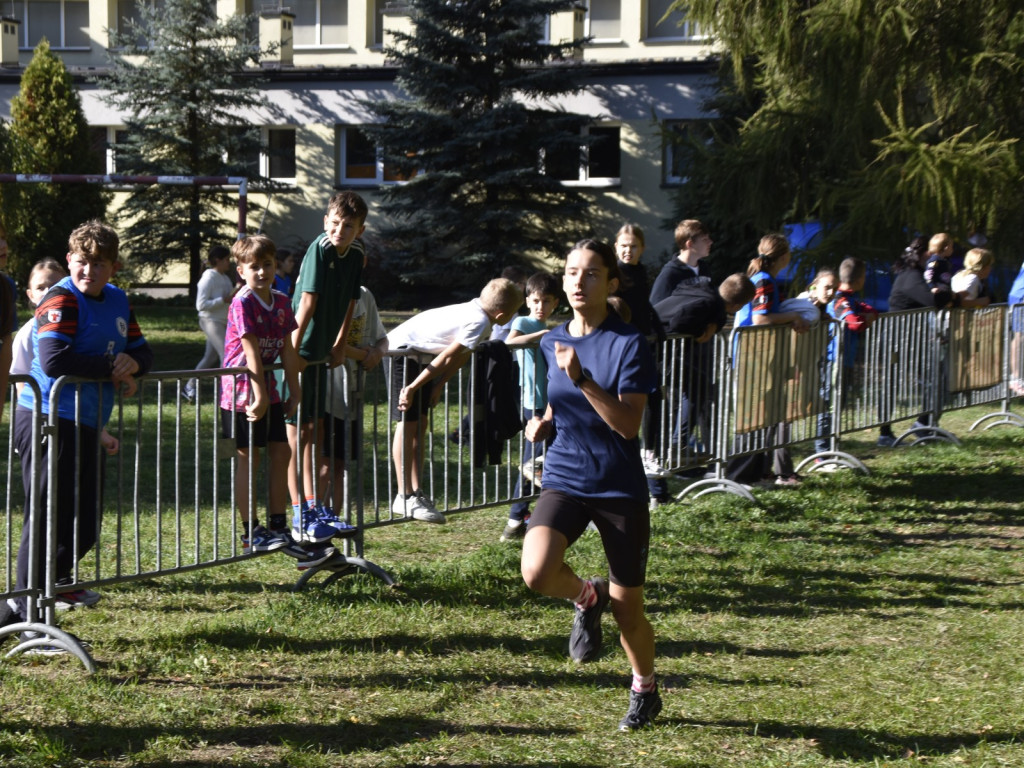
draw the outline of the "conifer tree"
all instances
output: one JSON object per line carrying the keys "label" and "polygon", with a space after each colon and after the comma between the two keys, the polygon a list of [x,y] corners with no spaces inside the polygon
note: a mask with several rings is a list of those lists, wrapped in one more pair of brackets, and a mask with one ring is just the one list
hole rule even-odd
{"label": "conifer tree", "polygon": [[[12,122],[7,126],[6,166],[16,173],[37,174],[82,174],[96,172],[99,159],[91,147],[91,139],[77,90],[61,59],[54,55],[45,37],[37,46],[21,80],[20,90],[11,103]],[[23,286],[32,265],[45,256],[63,261],[67,248],[67,238],[73,228],[86,220],[106,216],[106,196],[98,185],[26,183],[2,185],[3,217],[7,229],[11,255],[8,270]]]}
{"label": "conifer tree", "polygon": [[544,169],[558,163],[579,166],[582,128],[587,119],[550,106],[550,102],[579,88],[571,53],[582,41],[560,44],[542,43],[544,16],[573,5],[563,0],[410,0],[414,31],[395,34],[395,44],[385,52],[399,68],[397,82],[405,98],[368,103],[378,122],[366,129],[382,149],[385,173],[408,180],[384,189],[382,208],[392,225],[383,228],[388,267],[407,282],[471,295],[505,266],[529,262],[531,257],[561,255],[575,239],[589,235],[584,198]]}
{"label": "conifer tree", "polygon": [[725,55],[720,89],[710,105],[719,119],[712,121],[713,142],[693,141],[689,183],[683,190],[678,214],[703,210],[721,226],[747,223],[760,232],[788,221],[818,219],[829,224],[822,250],[888,258],[899,251],[913,232],[947,230],[963,240],[973,229],[984,229],[997,250],[1017,257],[1023,244],[1024,196],[1021,185],[1024,120],[1019,98],[1024,81],[1024,21],[1017,0],[996,0],[981,4],[968,0],[731,0],[688,0],[675,4],[715,35]]}
{"label": "conifer tree", "polygon": [[[138,16],[114,37],[111,72],[99,82],[108,92],[106,100],[122,112],[128,138],[113,147],[118,175],[244,176],[268,185],[269,180],[259,178],[257,162],[261,141],[259,128],[251,125],[244,114],[265,105],[257,79],[239,77],[248,68],[258,63],[259,49],[248,36],[246,16],[218,19],[215,0],[166,0],[162,3],[138,2]],[[237,235],[237,218],[230,214],[238,202],[235,190],[205,187],[159,185],[132,188],[118,214],[122,236],[136,263],[146,264],[152,274],[159,275],[168,262],[188,257],[191,298],[203,267],[203,255],[212,243],[229,244]]]}

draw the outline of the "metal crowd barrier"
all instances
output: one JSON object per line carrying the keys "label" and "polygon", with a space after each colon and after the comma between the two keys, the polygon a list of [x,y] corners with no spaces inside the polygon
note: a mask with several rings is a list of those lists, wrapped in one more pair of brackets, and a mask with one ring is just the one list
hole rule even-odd
{"label": "metal crowd barrier", "polygon": [[727,477],[728,465],[740,459],[787,449],[798,443],[819,438],[829,443],[829,449],[809,456],[794,471],[810,466],[813,470],[830,465],[846,466],[867,472],[861,461],[837,449],[837,413],[841,385],[841,350],[830,358],[829,346],[836,329],[835,323],[821,321],[804,333],[795,334],[790,326],[748,326],[716,337],[707,356],[713,375],[711,386],[718,394],[711,408],[713,429],[711,472],[687,486],[679,495],[698,497],[710,492],[729,492],[754,501],[748,487]]}
{"label": "metal crowd barrier", "polygon": [[[726,491],[754,500],[749,490],[725,477],[729,462],[819,438],[829,447],[806,458],[796,469],[837,465],[867,472],[860,460],[838,449],[843,435],[926,414],[932,419],[928,435],[944,432],[934,425],[941,410],[1002,402],[1004,412],[990,421],[1023,425],[1009,410],[1009,399],[1024,392],[1024,305],[944,314],[926,310],[885,314],[863,335],[856,367],[843,369],[841,344],[830,356],[829,345],[839,326],[823,321],[804,334],[794,334],[789,326],[756,326],[721,334],[702,344],[689,337],[671,337],[658,352],[661,392],[642,437],[668,470],[691,481],[679,497]],[[234,445],[222,441],[217,389],[221,375],[245,375],[243,369],[160,372],[141,377],[134,397],[118,396],[108,430],[121,442],[118,454],[104,458],[97,438],[77,430],[80,448],[100,455],[96,479],[102,515],[93,532],[74,527],[75,544],[95,538],[96,544],[72,565],[69,580],[58,585],[54,500],[62,484],[73,484],[78,506],[83,482],[77,471],[60,472],[51,451],[47,508],[31,493],[28,504],[36,537],[26,587],[16,588],[15,563],[25,517],[19,456],[15,452],[10,417],[0,428],[8,441],[2,599],[25,599],[27,621],[0,629],[0,635],[37,632],[7,652],[7,657],[43,644],[63,646],[92,671],[94,664],[85,646],[56,626],[57,594],[218,566],[257,556],[243,553],[233,479],[237,460]],[[488,368],[482,348],[447,384],[427,416],[422,488],[445,515],[527,501],[538,492],[532,482],[517,484],[528,449],[522,430],[506,440],[490,437]],[[339,416],[347,446],[355,440],[359,452],[345,461],[340,488],[313,489],[320,498],[340,499],[341,516],[359,528],[357,535],[338,544],[338,555],[299,577],[296,589],[322,574],[328,583],[350,572],[364,572],[391,584],[390,573],[363,557],[368,531],[413,520],[394,510],[396,487],[392,447],[395,432],[389,383],[383,364],[368,372],[354,367],[327,377],[329,402],[338,403],[335,388],[344,387]],[[55,435],[56,417],[44,418],[37,406],[29,431],[34,452]],[[254,495],[265,499],[266,472],[249,468]],[[196,404],[184,403],[181,389],[190,378],[198,381]],[[80,381],[67,377],[58,382],[52,396]],[[36,488],[42,476],[39,461],[33,460]],[[14,376],[11,382],[36,387],[33,380]],[[393,350],[389,359],[417,354]],[[333,447],[327,447],[326,460],[333,463]],[[6,411],[14,414],[14,397]]]}
{"label": "metal crowd barrier", "polygon": [[[25,632],[37,633],[5,653],[9,657],[41,645],[63,647],[91,671],[96,668],[86,646],[56,626],[57,594],[107,586],[227,564],[262,555],[244,554],[233,481],[237,459],[233,439],[222,439],[217,387],[221,375],[245,375],[244,369],[155,372],[138,379],[138,390],[132,398],[118,395],[107,430],[121,443],[117,455],[105,457],[97,434],[76,427],[74,439],[80,450],[97,455],[95,485],[100,514],[93,530],[79,523],[83,478],[76,471],[57,471],[56,451],[49,452],[48,507],[40,510],[34,493],[29,500],[36,538],[31,546],[28,586],[16,590],[16,559],[26,513],[20,463],[15,452],[11,417],[0,428],[8,440],[2,599],[26,599],[26,621],[0,628],[0,638]],[[499,460],[492,465],[477,446],[488,429],[481,400],[484,372],[475,356],[444,389],[440,402],[430,411],[424,467],[425,489],[445,514],[510,504],[524,446],[522,433],[501,442]],[[394,582],[386,570],[362,557],[366,530],[413,520],[394,514],[395,476],[390,453],[395,424],[390,417],[390,397],[383,366],[368,372],[359,371],[345,411],[340,413],[347,446],[351,444],[351,429],[359,430],[359,455],[345,463],[342,488],[314,488],[320,498],[341,494],[341,516],[359,528],[357,537],[337,543],[338,553],[322,565],[306,570],[294,585],[299,589],[320,573],[330,581],[352,571],[363,571],[390,584]],[[74,489],[73,549],[96,538],[80,559],[72,558],[69,577],[57,584],[55,499],[67,483]],[[37,405],[33,418],[31,444],[37,448],[56,436],[56,406],[48,419]],[[258,509],[266,509],[267,460],[258,471],[250,464],[251,489]],[[50,399],[55,404],[63,388],[79,386],[82,380],[67,376],[56,383]],[[181,390],[189,379],[197,380],[195,404],[184,401]],[[345,373],[327,377],[328,387],[350,386]],[[11,384],[20,382],[37,387],[29,377],[11,377]],[[37,487],[43,470],[37,460],[33,464]],[[5,412],[13,415],[17,398],[12,394]],[[525,483],[525,498],[537,493],[532,483]],[[334,462],[333,447],[326,448],[326,461]]]}

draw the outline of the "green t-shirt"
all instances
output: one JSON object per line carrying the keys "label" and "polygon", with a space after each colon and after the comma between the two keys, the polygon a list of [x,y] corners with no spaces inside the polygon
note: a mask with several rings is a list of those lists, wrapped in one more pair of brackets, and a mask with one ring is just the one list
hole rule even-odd
{"label": "green t-shirt", "polygon": [[317,303],[297,351],[304,358],[312,361],[326,358],[338,335],[351,301],[359,298],[364,257],[364,246],[359,238],[353,241],[344,254],[339,254],[324,232],[308,248],[302,262],[296,282],[292,305],[297,315],[302,293],[317,293]]}

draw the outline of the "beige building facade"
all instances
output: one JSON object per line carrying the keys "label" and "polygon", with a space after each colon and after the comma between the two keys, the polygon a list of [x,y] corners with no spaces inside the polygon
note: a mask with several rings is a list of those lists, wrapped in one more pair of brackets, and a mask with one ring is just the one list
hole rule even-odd
{"label": "beige building facade", "polygon": [[[271,196],[250,188],[248,230],[260,229],[284,244],[307,240],[320,230],[326,201],[336,189],[356,189],[371,203],[369,229],[374,228],[376,201],[382,188],[395,183],[360,129],[370,118],[359,104],[362,99],[397,98],[394,75],[384,53],[394,30],[410,31],[413,23],[404,4],[390,0],[298,0],[268,9],[256,0],[217,0],[218,14],[257,13],[261,47],[272,41],[280,45],[275,59],[262,61],[268,109],[248,117],[262,128],[270,152],[260,159],[261,171],[286,186]],[[578,176],[563,181],[582,190],[591,199],[599,230],[579,235],[609,238],[626,220],[639,224],[647,232],[649,264],[667,259],[672,249],[671,233],[661,227],[673,215],[672,192],[686,176],[664,135],[705,117],[701,106],[709,90],[713,43],[677,11],[665,17],[672,0],[591,0],[545,20],[544,35],[552,42],[592,36],[579,57],[585,88],[559,105],[590,117],[591,150],[581,161]],[[79,83],[85,113],[99,147],[116,143],[123,118],[102,101],[102,85],[87,82],[108,67],[109,30],[119,28],[136,13],[136,0],[0,0],[3,28],[0,75],[0,117],[10,118],[10,104],[36,43],[45,36]],[[109,153],[103,167],[82,171],[117,173]]]}

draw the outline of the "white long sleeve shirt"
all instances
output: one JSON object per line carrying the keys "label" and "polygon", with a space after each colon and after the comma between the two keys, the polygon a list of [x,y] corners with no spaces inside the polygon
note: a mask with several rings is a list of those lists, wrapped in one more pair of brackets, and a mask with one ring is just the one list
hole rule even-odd
{"label": "white long sleeve shirt", "polygon": [[226,323],[233,290],[233,284],[228,274],[223,274],[212,268],[208,268],[202,275],[197,285],[196,308],[200,316]]}

